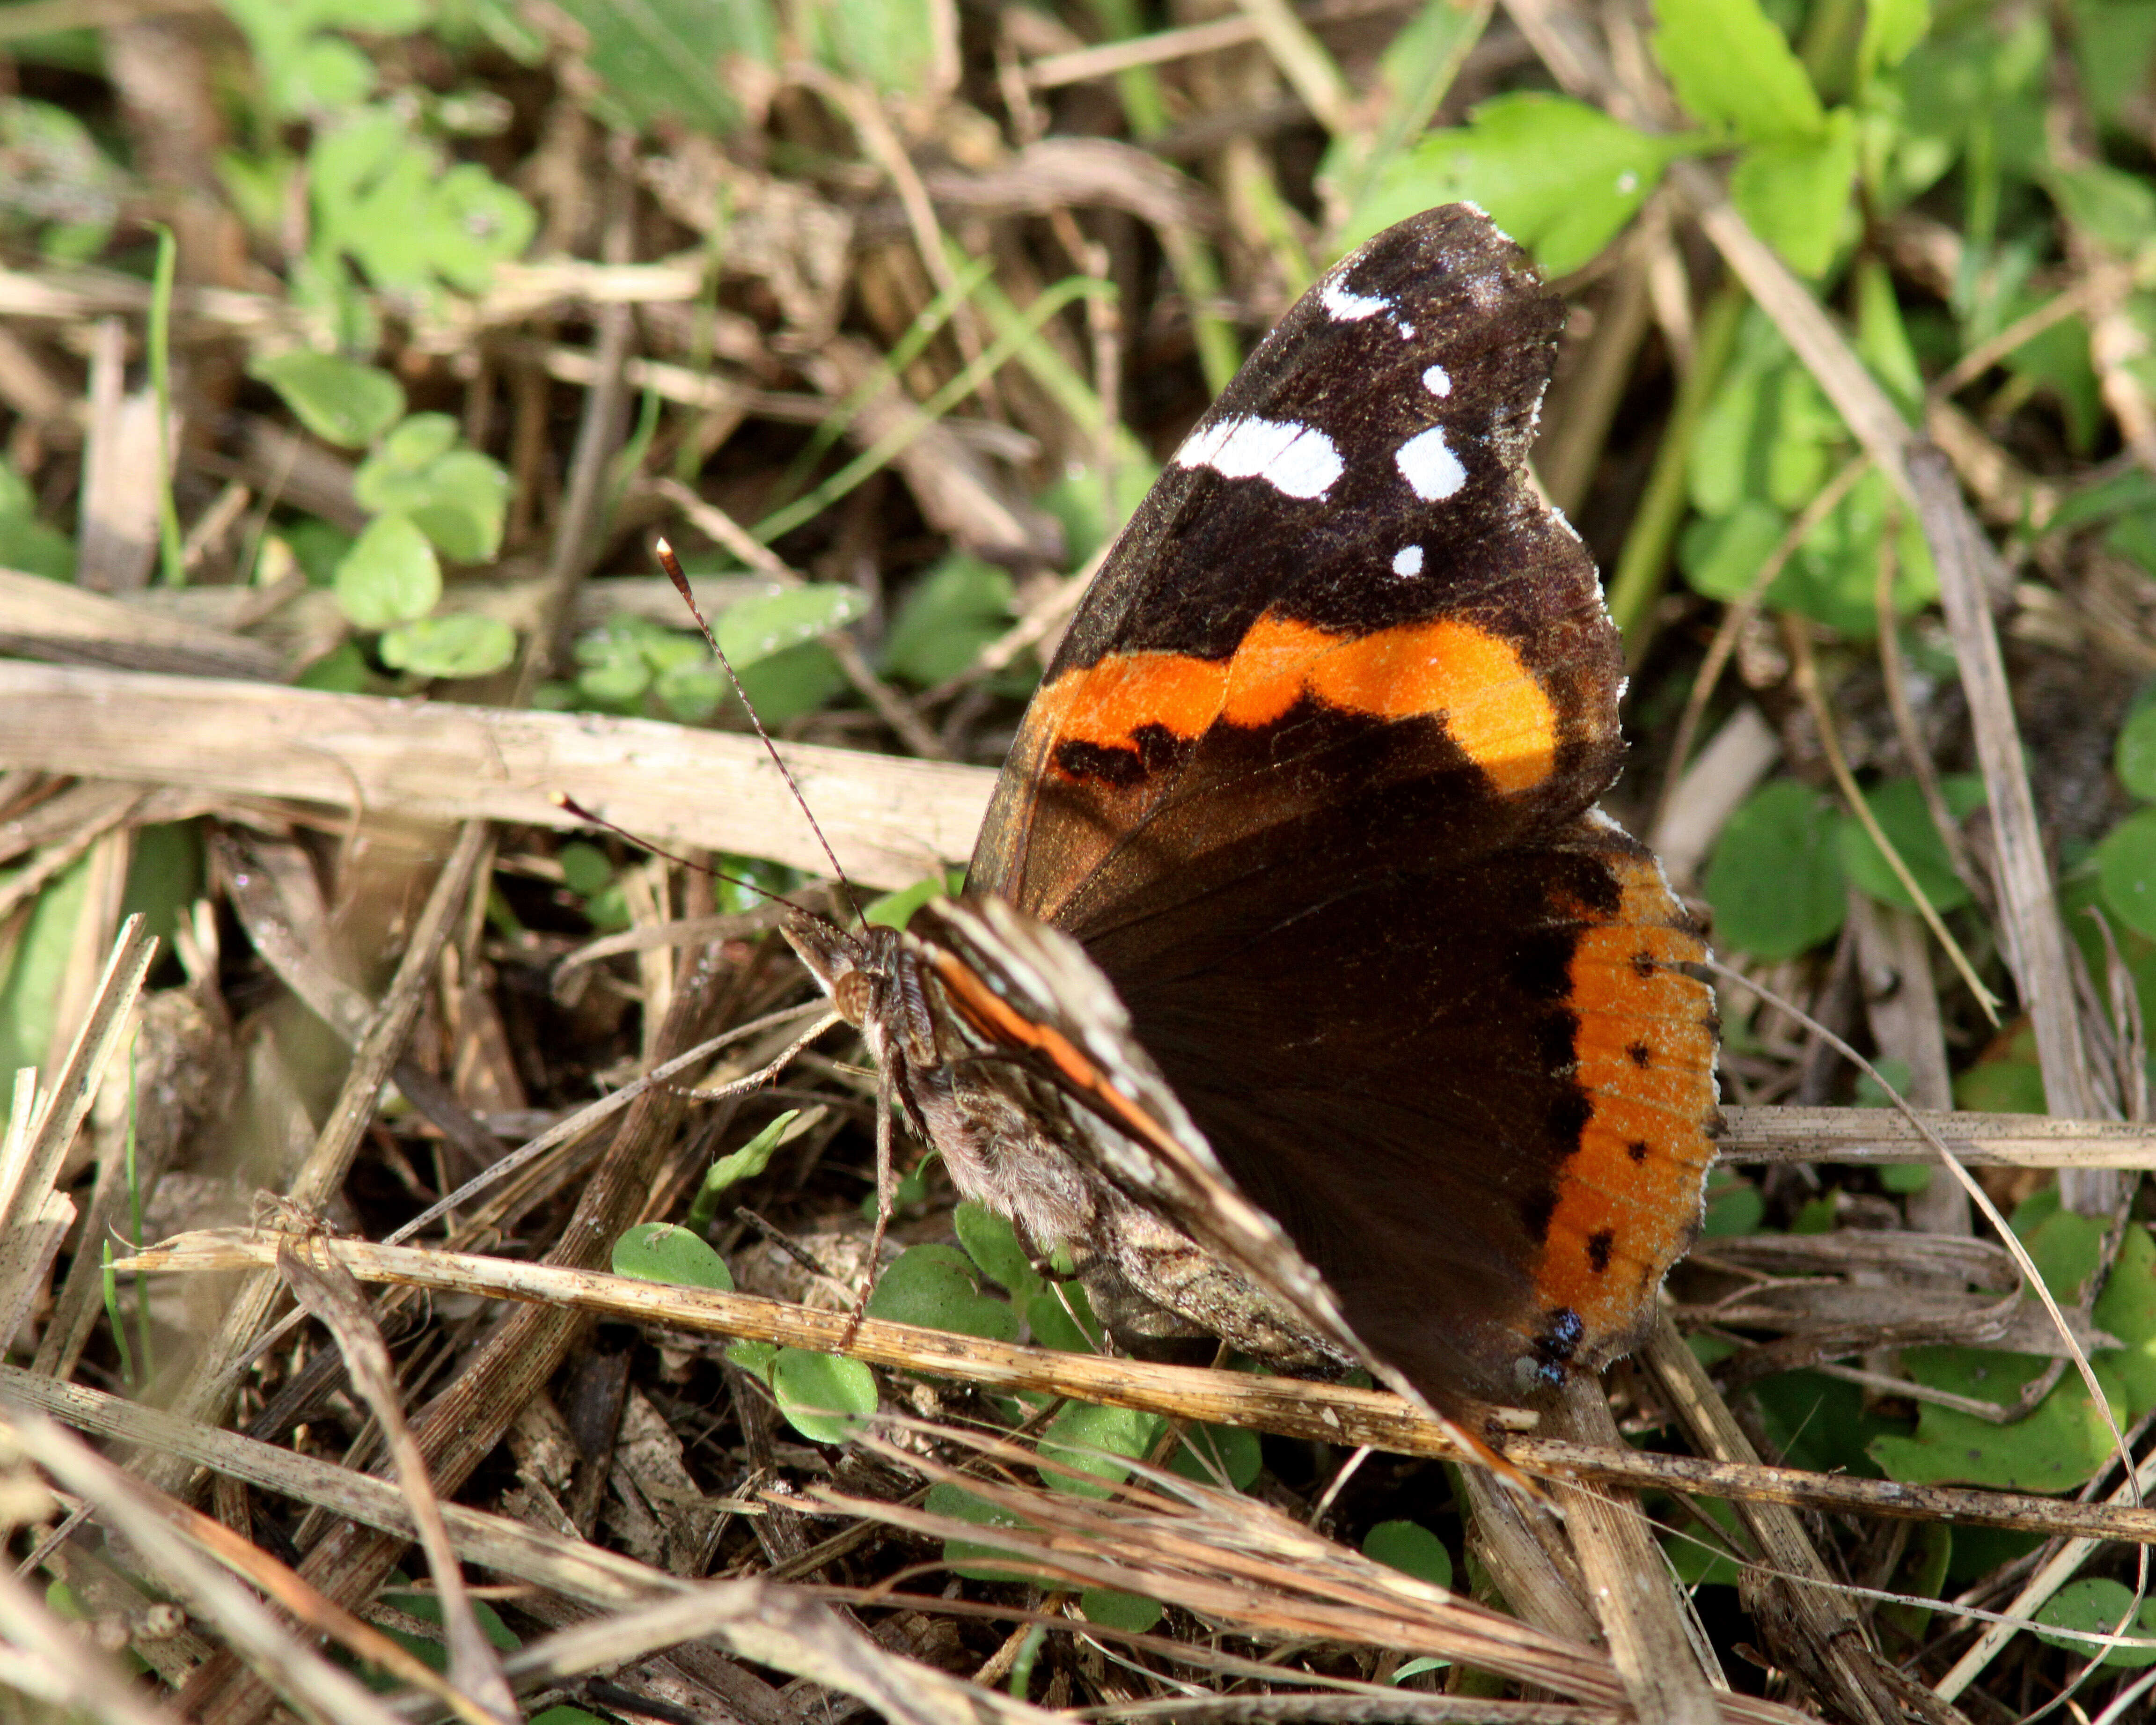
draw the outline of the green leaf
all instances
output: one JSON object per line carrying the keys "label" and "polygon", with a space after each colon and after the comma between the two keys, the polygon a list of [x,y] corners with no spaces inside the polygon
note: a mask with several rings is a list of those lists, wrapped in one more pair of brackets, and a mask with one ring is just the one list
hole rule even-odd
{"label": "green leaf", "polygon": [[1770,138],[1751,146],[1738,161],[1731,178],[1732,201],[1759,236],[1774,247],[1798,274],[1815,278],[1824,275],[1833,259],[1849,208],[1858,162],[1858,135],[1853,112],[1836,108],[1818,131],[1784,138]]}
{"label": "green leaf", "polygon": [[1164,1608],[1158,1600],[1102,1588],[1082,1589],[1078,1599],[1081,1613],[1089,1622],[1132,1634],[1144,1634],[1154,1628],[1165,1615]]}
{"label": "green leaf", "polygon": [[2147,87],[2150,65],[2156,63],[2156,5],[2143,3],[2082,3],[2071,8],[2071,38],[2079,63],[2081,92],[2094,117],[2107,126],[2123,130],[2130,127],[2132,110]]}
{"label": "green leaf", "polygon": [[463,563],[490,561],[499,549],[510,490],[509,476],[499,463],[470,448],[430,450],[431,439],[406,439],[400,434],[417,423],[444,420],[446,416],[427,414],[408,419],[354,474],[354,491],[359,501],[370,510],[407,515],[452,560]]}
{"label": "green leaf", "polygon": [[1952,1086],[1957,1107],[1974,1111],[2041,1114],[2049,1113],[2048,1100],[2040,1067],[2031,1060],[1996,1060],[1980,1062],[1956,1076]]}
{"label": "green leaf", "polygon": [[724,1348],[724,1356],[727,1361],[754,1377],[768,1388],[771,1384],[780,1348],[777,1344],[745,1340],[731,1343]]}
{"label": "green leaf", "polygon": [[2122,255],[2132,257],[2156,243],[2156,191],[2145,178],[2102,163],[2092,162],[2071,169],[2054,169],[2048,178],[2049,188],[2063,216],[2076,228]]}
{"label": "green leaf", "polygon": [[952,1217],[953,1227],[964,1250],[979,1271],[1018,1301],[1028,1301],[1045,1290],[1045,1282],[1034,1268],[1009,1220],[974,1201],[964,1200],[957,1206]]}
{"label": "green leaf", "polygon": [[[2009,1490],[2055,1492],[2078,1487],[2110,1459],[2112,1450],[2108,1429],[2077,1376],[2070,1372],[2026,1417],[2004,1427],[1932,1403],[1921,1404],[1914,1437],[1883,1436],[1872,1441],[1871,1454],[1890,1477],[1910,1483],[1967,1483]],[[1968,1348],[1931,1348],[1904,1351],[1904,1368],[1917,1383],[2000,1405],[2011,1405],[2025,1384],[2043,1370],[2047,1362],[2032,1356]],[[2103,1354],[2092,1360],[2099,1382],[2121,1418],[2126,1399]]]}
{"label": "green leaf", "polygon": [[[992,1505],[956,1484],[941,1481],[931,1486],[922,1505],[929,1513],[983,1527],[1021,1527],[1028,1526],[1021,1518],[998,1506]],[[983,1560],[1003,1555],[995,1548],[961,1539],[946,1540],[943,1548],[944,1563],[954,1574],[968,1579],[988,1582],[1024,1581],[1032,1578]]]}
{"label": "green leaf", "polygon": [[488,675],[507,666],[516,656],[516,631],[499,619],[468,614],[424,617],[383,634],[377,649],[384,665],[428,678],[472,678]]}
{"label": "green leaf", "polygon": [[2156,938],[2156,809],[2144,809],[2128,817],[2097,845],[2096,854],[2101,895],[2105,909],[2139,934]]}
{"label": "green leaf", "polygon": [[1689,584],[1702,595],[1726,602],[1736,601],[1751,590],[1755,578],[1788,531],[1788,517],[1772,505],[1755,498],[1743,498],[1725,516],[1699,516],[1688,524],[1678,540],[1678,562]]}
{"label": "green leaf", "polygon": [[316,254],[347,254],[379,290],[414,295],[431,293],[443,284],[474,294],[485,289],[495,264],[521,254],[536,231],[536,216],[523,199],[473,163],[445,167],[439,149],[413,134],[409,122],[399,110],[383,107],[363,110],[338,125],[319,130],[309,155],[309,182],[316,218]]}
{"label": "green leaf", "polygon": [[813,1442],[843,1444],[876,1411],[877,1393],[873,1372],[858,1359],[820,1354],[788,1347],[781,1348],[773,1368],[772,1388],[780,1409],[796,1430]]}
{"label": "green leaf", "polygon": [[337,566],[333,586],[340,606],[350,621],[360,629],[380,629],[427,615],[439,601],[443,589],[439,567],[434,549],[420,530],[403,516],[390,515],[378,517],[365,529]]}
{"label": "green leaf", "polygon": [[737,671],[847,625],[865,614],[869,602],[859,588],[843,583],[804,583],[737,602],[719,617],[713,629],[720,647]]}
{"label": "green leaf", "polygon": [[1374,1561],[1440,1588],[1450,1589],[1453,1586],[1454,1568],[1450,1552],[1438,1536],[1419,1523],[1409,1520],[1390,1520],[1373,1525],[1362,1543],[1363,1553]]}
{"label": "green leaf", "polygon": [[2146,1224],[2135,1224],[2128,1228],[2110,1276],[2092,1311],[2095,1327],[2118,1337],[2123,1345],[2104,1356],[2127,1390],[2128,1420],[2138,1422],[2156,1408],[2156,1242]]}
{"label": "green leaf", "polygon": [[1833,823],[1821,819],[1820,800],[1810,789],[1792,780],[1779,780],[1762,788],[1736,811],[1727,824],[1705,875],[1704,890],[1714,909],[1717,941],[1761,958],[1793,957],[1837,932],[1847,911],[1842,872],[1832,844]]}
{"label": "green leaf", "polygon": [[1929,0],[1866,0],[1865,21],[1858,53],[1859,78],[1866,82],[1879,69],[1897,67],[1927,34],[1931,23]]}
{"label": "green leaf", "polygon": [[[1969,902],[1969,892],[1953,870],[1944,842],[1932,819],[1920,786],[1912,779],[1892,781],[1866,793],[1866,804],[1935,910],[1944,911]],[[1837,819],[1836,850],[1849,880],[1875,900],[1907,911],[1917,906],[1871,836],[1854,817],[1845,814]],[[1947,775],[1939,787],[1950,814],[1960,820],[1984,805],[1985,795],[1980,776]]]}
{"label": "green leaf", "polygon": [[[1889,512],[1895,501],[1883,475],[1874,468],[1860,479],[1836,506],[1808,533],[1781,577],[1769,590],[1769,603],[1806,615],[1854,639],[1875,639],[1878,628],[1877,588],[1881,559],[1886,552]],[[1899,529],[1892,545],[1897,571],[1892,600],[1897,615],[1909,615],[1938,597],[1937,571],[1913,511],[1899,513]]]}
{"label": "green leaf", "polygon": [[737,673],[751,703],[767,728],[776,729],[797,717],[819,710],[850,685],[835,657],[819,643],[811,642],[777,653],[746,668],[737,665]]}
{"label": "green leaf", "polygon": [[983,649],[1008,630],[1014,618],[1014,588],[1009,572],[963,552],[944,557],[919,581],[898,611],[885,639],[880,661],[884,675],[931,688],[968,669]]}
{"label": "green leaf", "polygon": [[1167,1464],[1169,1471],[1219,1487],[1223,1483],[1236,1491],[1248,1491],[1262,1470],[1262,1450],[1258,1434],[1245,1428],[1206,1424],[1187,1428]]}
{"label": "green leaf", "polygon": [[916,96],[924,91],[937,65],[939,9],[933,0],[803,0],[797,10],[810,53],[833,69],[868,82],[892,95]]}
{"label": "green leaf", "polygon": [[1924,391],[1924,381],[1903,320],[1890,271],[1878,257],[1861,259],[1854,275],[1858,308],[1858,349],[1871,370],[1908,415],[1920,405]]}
{"label": "green leaf", "polygon": [[274,388],[308,430],[325,441],[343,447],[362,447],[384,432],[404,413],[405,393],[394,377],[382,370],[328,354],[295,351],[258,358],[249,367],[249,374]]}
{"label": "green leaf", "polygon": [[605,852],[595,845],[580,839],[566,842],[557,853],[557,860],[562,870],[568,891],[581,898],[588,898],[603,891],[613,882],[615,870]]}
{"label": "green leaf", "polygon": [[1043,1469],[1043,1481],[1051,1490],[1073,1496],[1105,1498],[1112,1495],[1111,1487],[1129,1476],[1128,1461],[1145,1456],[1158,1440],[1164,1423],[1158,1414],[1084,1403],[1071,1403],[1051,1420],[1039,1445],[1040,1454],[1078,1471],[1075,1476],[1058,1470]]}
{"label": "green leaf", "polygon": [[14,1072],[25,1065],[45,1066],[61,1004],[62,983],[76,947],[88,888],[89,864],[83,860],[64,869],[37,894],[25,926],[13,944],[11,959],[0,956],[0,1080],[12,1091]]}
{"label": "green leaf", "polygon": [[536,213],[523,198],[475,163],[461,163],[436,179],[428,208],[431,241],[427,266],[454,288],[473,295],[485,292],[496,264],[515,259],[526,249],[536,231]]}
{"label": "green leaf", "polygon": [[678,120],[691,131],[726,134],[740,122],[742,112],[721,68],[737,54],[771,67],[778,59],[777,20],[770,0],[733,0],[715,6],[707,0],[558,0],[560,9],[582,28],[587,45],[578,57],[580,66],[599,84],[588,98],[605,118],[636,131],[665,120]]}
{"label": "green leaf", "polygon": [[1704,122],[1727,126],[1742,138],[1753,141],[1810,136],[1820,131],[1825,121],[1819,98],[1789,41],[1754,0],[1656,0],[1653,49],[1685,108]]}
{"label": "green leaf", "polygon": [[1764,1196],[1757,1186],[1740,1177],[1732,1175],[1712,1181],[1707,1189],[1701,1231],[1704,1238],[1739,1238],[1758,1232],[1764,1216]]}
{"label": "green leaf", "polygon": [[1045,1289],[1028,1300],[1025,1309],[1027,1326],[1036,1345],[1075,1353],[1097,1353],[1101,1327],[1081,1283],[1069,1280]]}
{"label": "green leaf", "polygon": [[458,424],[449,413],[418,413],[408,416],[384,435],[378,453],[355,475],[355,491],[368,507],[382,511],[399,506],[396,501],[372,500],[364,490],[365,475],[380,460],[397,472],[419,472],[456,445],[459,436]]}
{"label": "green leaf", "polygon": [[932,899],[948,896],[949,882],[943,875],[932,875],[874,900],[862,911],[863,921],[871,925],[901,929],[906,927],[915,912]]}
{"label": "green leaf", "polygon": [[787,1134],[788,1129],[800,1115],[801,1110],[788,1109],[774,1118],[738,1149],[716,1159],[702,1182],[699,1196],[716,1196],[734,1185],[762,1175]]}
{"label": "green leaf", "polygon": [[911,1246],[880,1273],[867,1307],[869,1316],[998,1341],[1016,1341],[1019,1319],[1008,1301],[982,1291],[978,1272],[972,1260],[958,1248],[937,1244]]}
{"label": "green leaf", "polygon": [[1693,138],[1640,133],[1579,102],[1538,92],[1496,97],[1476,109],[1466,128],[1435,132],[1383,169],[1342,236],[1343,244],[1354,244],[1399,219],[1437,203],[1466,199],[1481,204],[1500,227],[1532,250],[1547,272],[1561,275],[1582,266],[1603,249],[1651,193],[1671,159],[1700,147]]}
{"label": "green leaf", "polygon": [[[2148,1637],[2152,1615],[2149,1600],[2138,1601],[2133,1589],[2118,1581],[2105,1578],[2084,1578],[2068,1583],[2035,1613],[2036,1621],[2051,1628],[2098,1635]],[[2037,1640],[2066,1651],[2078,1664],[2101,1657],[2103,1666],[2138,1669],[2156,1663],[2156,1645],[2105,1647],[2068,1635],[2048,1634],[2041,1629],[2035,1631]]]}
{"label": "green leaf", "polygon": [[613,1274],[654,1282],[732,1292],[736,1286],[726,1263],[709,1244],[690,1230],[671,1224],[651,1223],[638,1224],[617,1239],[610,1260]]}

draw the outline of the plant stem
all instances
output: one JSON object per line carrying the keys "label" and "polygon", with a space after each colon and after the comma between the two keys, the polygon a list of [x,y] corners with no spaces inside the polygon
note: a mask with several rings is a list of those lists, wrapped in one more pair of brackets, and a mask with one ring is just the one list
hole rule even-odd
{"label": "plant stem", "polygon": [[1648,481],[1607,588],[1608,607],[1624,638],[1628,665],[1637,666],[1652,638],[1656,606],[1666,582],[1671,552],[1687,504],[1686,480],[1690,451],[1702,418],[1730,362],[1748,295],[1741,285],[1731,280],[1719,290],[1700,319],[1691,367],[1682,379]]}

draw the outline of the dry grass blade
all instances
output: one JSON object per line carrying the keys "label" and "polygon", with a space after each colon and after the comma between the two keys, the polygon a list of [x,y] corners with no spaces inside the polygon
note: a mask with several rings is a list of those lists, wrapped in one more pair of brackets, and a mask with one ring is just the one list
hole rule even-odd
{"label": "dry grass blade", "polygon": [[157,1497],[43,1416],[12,1409],[4,1419],[9,1440],[69,1491],[92,1503],[103,1522],[126,1539],[228,1638],[295,1705],[346,1725],[398,1725],[398,1717],[354,1678],[331,1665],[300,1642],[244,1588],[203,1557],[168,1524]]}
{"label": "dry grass blade", "polygon": [[954,1720],[999,1720],[1015,1725],[1044,1725],[1061,1717],[888,1653],[820,1602],[798,1590],[754,1580],[706,1584],[680,1597],[651,1602],[552,1635],[514,1655],[506,1663],[511,1676],[530,1685],[615,1667],[683,1642],[714,1637],[746,1659],[777,1667],[860,1699],[880,1717],[906,1725],[948,1725]]}
{"label": "dry grass blade", "polygon": [[449,1682],[469,1705],[458,1711],[501,1722],[513,1722],[520,1717],[497,1656],[474,1616],[459,1562],[421,1455],[403,1413],[393,1366],[357,1282],[332,1260],[317,1261],[305,1243],[287,1235],[280,1246],[277,1269],[302,1307],[330,1331],[345,1361],[352,1386],[381,1426],[392,1463],[414,1517],[441,1609],[448,1648]]}
{"label": "dry grass blade", "polygon": [[55,1712],[73,1709],[103,1725],[172,1725],[173,1715],[147,1702],[131,1676],[101,1650],[83,1645],[70,1625],[54,1612],[10,1570],[0,1568],[0,1640],[10,1645],[0,1649],[0,1683],[23,1702],[52,1707]]}
{"label": "dry grass blade", "polygon": [[41,1092],[18,1079],[4,1148],[0,1151],[0,1334],[14,1335],[43,1286],[63,1235],[75,1214],[72,1201],[54,1187],[63,1161],[90,1107],[158,947],[138,914],[126,923],[95,989],[87,1017],[49,1088]]}
{"label": "dry grass blade", "polygon": [[[444,943],[462,912],[488,838],[482,823],[466,825],[435,880],[385,997],[355,1048],[341,1088],[305,1159],[288,1181],[283,1199],[304,1214],[319,1213],[341,1188],[353,1154],[372,1117],[382,1086],[403,1051]],[[280,1288],[277,1277],[259,1275],[231,1301],[219,1329],[198,1359],[174,1408],[192,1418],[209,1419],[222,1413]],[[147,1476],[154,1484],[177,1484],[153,1466]]]}
{"label": "dry grass blade", "polygon": [[[1104,1587],[1163,1599],[1262,1638],[1344,1640],[1460,1661],[1576,1697],[1610,1704],[1626,1692],[1606,1654],[1572,1644],[1348,1550],[1249,1498],[1145,1467],[1106,1500],[965,1476],[933,1462],[911,1462],[932,1480],[958,1486],[1019,1522],[985,1526],[820,1489],[814,1495],[829,1507],[1005,1554],[1066,1585]],[[1725,1695],[1718,1698],[1722,1718],[1785,1722],[1801,1717],[1778,1706]],[[1066,1478],[1091,1478],[1008,1445],[983,1444],[988,1454]]]}
{"label": "dry grass blade", "polygon": [[1801,1161],[1854,1164],[1906,1163],[1926,1156],[1931,1133],[1946,1141],[1966,1166],[1994,1168],[2148,1169],[2156,1167],[2156,1136],[2147,1124],[2015,1114],[1914,1110],[1914,1119],[1890,1110],[1820,1107],[1726,1107],[1718,1140],[1723,1161],[1738,1163]]}
{"label": "dry grass blade", "polygon": [[[762,1341],[1013,1390],[1033,1391],[1198,1421],[1245,1426],[1331,1443],[1363,1444],[1398,1453],[1462,1459],[1436,1422],[1401,1398],[1380,1391],[1059,1352],[869,1318],[853,1327],[846,1316],[748,1296],[660,1285],[593,1272],[465,1255],[326,1239],[320,1246],[361,1280],[477,1294],[701,1333]],[[2024,1494],[1913,1485],[1775,1466],[1720,1463],[1529,1435],[1507,1440],[1505,1455],[1527,1472],[1881,1515],[1968,1521],[1972,1524],[2156,1543],[2156,1509],[2066,1503]],[[235,1230],[183,1236],[115,1264],[120,1271],[211,1272],[275,1263],[275,1237]]]}
{"label": "dry grass blade", "polygon": [[[609,819],[670,847],[748,851],[799,867],[822,868],[824,860],[778,773],[751,739],[640,720],[400,702],[245,683],[0,662],[0,766],[34,763],[53,771],[192,786],[229,795],[280,798],[418,820],[490,819],[554,829],[578,824],[548,799],[563,788]],[[969,852],[995,778],[988,769],[788,744],[782,749],[850,878],[879,887],[901,886]]]}

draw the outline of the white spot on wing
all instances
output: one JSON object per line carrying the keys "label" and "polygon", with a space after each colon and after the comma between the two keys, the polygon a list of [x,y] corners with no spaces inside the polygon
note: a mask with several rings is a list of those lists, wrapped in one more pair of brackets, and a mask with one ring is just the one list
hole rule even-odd
{"label": "white spot on wing", "polygon": [[1426,501],[1440,501],[1457,493],[1465,484],[1467,477],[1464,466],[1448,446],[1442,427],[1434,427],[1404,443],[1395,454],[1396,465],[1418,496]]}
{"label": "white spot on wing", "polygon": [[1391,566],[1395,575],[1404,578],[1419,575],[1424,566],[1424,552],[1421,545],[1411,544],[1403,547],[1395,553]]}
{"label": "white spot on wing", "polygon": [[1357,294],[1347,285],[1343,274],[1329,280],[1320,291],[1320,303],[1331,316],[1343,321],[1357,321],[1390,309],[1386,300]]}
{"label": "white spot on wing", "polygon": [[1306,499],[1322,496],[1344,470],[1344,465],[1332,439],[1316,428],[1252,416],[1230,416],[1194,434],[1175,456],[1175,464],[1184,468],[1208,467],[1228,478],[1261,478],[1286,495]]}
{"label": "white spot on wing", "polygon": [[1452,390],[1452,382],[1446,369],[1441,364],[1433,364],[1425,368],[1422,375],[1422,380],[1425,387],[1435,395],[1441,398],[1449,396]]}

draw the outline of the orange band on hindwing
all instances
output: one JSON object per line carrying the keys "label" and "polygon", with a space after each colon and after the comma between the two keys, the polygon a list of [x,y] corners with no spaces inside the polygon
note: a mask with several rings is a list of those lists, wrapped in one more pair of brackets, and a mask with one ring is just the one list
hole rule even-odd
{"label": "orange band on hindwing", "polygon": [[1577,1018],[1575,1077],[1590,1106],[1575,1150],[1559,1167],[1553,1206],[1534,1277],[1545,1307],[1576,1311],[1591,1342],[1614,1341],[1635,1327],[1664,1273],[1688,1249],[1699,1222],[1701,1183],[1717,1152],[1710,1132],[1715,1112],[1715,1040],[1712,989],[1677,967],[1705,957],[1706,945],[1687,926],[1650,857],[1615,853],[1604,858],[1623,889],[1616,916],[1583,929],[1569,965],[1570,1005]]}

